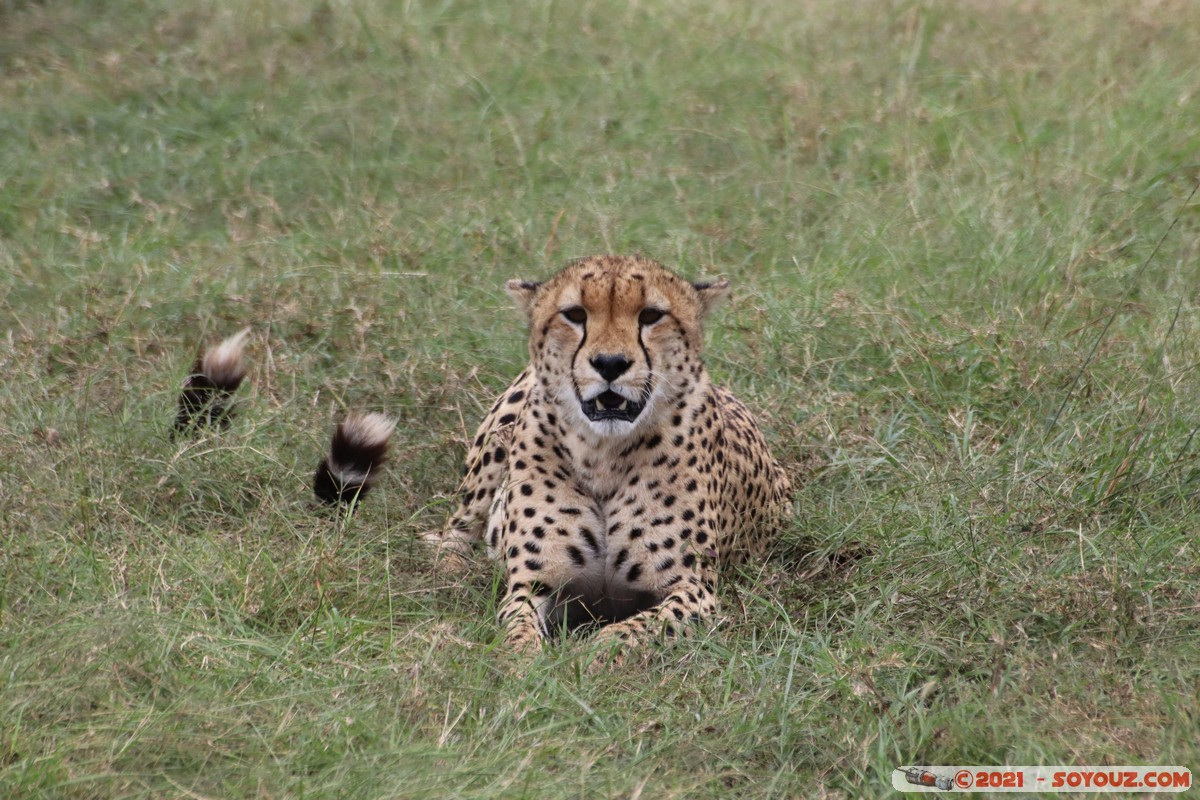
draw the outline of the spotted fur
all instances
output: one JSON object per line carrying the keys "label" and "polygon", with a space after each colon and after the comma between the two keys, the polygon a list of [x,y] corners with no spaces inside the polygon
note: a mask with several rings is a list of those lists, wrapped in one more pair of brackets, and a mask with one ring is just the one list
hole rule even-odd
{"label": "spotted fur", "polygon": [[691,284],[654,262],[640,258],[598,257],[578,260],[544,283],[509,281],[508,290],[529,318],[531,363],[495,402],[469,447],[459,509],[433,539],[444,567],[461,566],[476,541],[486,540],[489,556],[505,566],[505,593],[499,613],[509,644],[520,650],[536,645],[557,629],[600,624],[600,636],[630,643],[662,634],[677,635],[715,613],[717,568],[760,556],[788,511],[790,488],[785,473],[772,456],[753,416],[732,393],[711,383],[700,356],[702,319],[729,290],[726,282]]}

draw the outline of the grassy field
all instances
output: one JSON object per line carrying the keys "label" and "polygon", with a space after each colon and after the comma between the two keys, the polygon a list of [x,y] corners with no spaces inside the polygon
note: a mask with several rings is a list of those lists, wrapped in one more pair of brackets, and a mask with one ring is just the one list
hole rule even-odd
{"label": "grassy field", "polygon": [[[7,798],[888,797],[894,767],[923,764],[1200,764],[1200,194],[1200,4],[1189,2],[711,2],[300,0],[0,0],[0,796]],[[449,514],[467,436],[526,356],[522,326],[501,288],[507,277],[543,278],[571,256],[643,252],[694,277],[724,275],[736,284],[732,301],[710,323],[708,366],[754,407],[797,485],[794,520],[776,557],[724,586],[718,629],[613,670],[590,672],[588,642],[569,639],[523,665],[496,649],[495,580],[485,564],[462,586],[438,581],[413,539]],[[340,520],[312,504],[307,484],[335,421],[349,407],[385,411],[399,418],[389,473],[352,519]],[[229,431],[178,444],[168,438],[177,388],[198,348],[251,324],[253,372]]]}

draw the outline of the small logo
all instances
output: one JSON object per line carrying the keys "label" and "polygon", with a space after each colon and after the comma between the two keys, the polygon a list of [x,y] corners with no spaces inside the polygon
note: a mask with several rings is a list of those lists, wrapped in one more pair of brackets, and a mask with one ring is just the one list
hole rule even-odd
{"label": "small logo", "polygon": [[896,768],[891,775],[892,787],[902,792],[985,792],[989,794],[1004,792],[1024,793],[1073,792],[1102,793],[1182,793],[1193,788],[1191,771],[1186,767],[1165,765],[1127,765],[1081,766],[1059,765],[1023,766],[971,766],[926,765]]}
{"label": "small logo", "polygon": [[942,790],[949,790],[954,787],[954,782],[951,778],[939,775],[927,769],[915,766],[902,770],[907,783],[919,786],[932,787]]}

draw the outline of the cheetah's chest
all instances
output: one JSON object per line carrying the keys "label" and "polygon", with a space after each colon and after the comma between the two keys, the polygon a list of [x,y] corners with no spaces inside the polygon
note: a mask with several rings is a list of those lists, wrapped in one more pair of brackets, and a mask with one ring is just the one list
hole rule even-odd
{"label": "cheetah's chest", "polygon": [[[684,482],[652,466],[653,460],[622,458],[620,453],[591,452],[570,470],[568,479],[548,490],[542,473],[510,473],[506,491],[497,492],[489,514],[489,540],[499,544],[489,555],[502,562],[520,560],[528,566],[537,565],[538,581],[553,590],[553,607],[546,617],[547,625],[572,628],[591,622],[611,622],[625,619],[660,602],[665,592],[660,574],[687,558],[693,546],[675,534],[663,534],[660,527],[679,531],[669,507],[678,505],[663,487]],[[677,514],[690,513],[681,507],[674,508]]]}

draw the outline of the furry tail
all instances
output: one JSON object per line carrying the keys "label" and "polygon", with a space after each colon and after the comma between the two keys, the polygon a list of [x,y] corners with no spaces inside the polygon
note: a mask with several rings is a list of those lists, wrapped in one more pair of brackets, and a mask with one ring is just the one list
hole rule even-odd
{"label": "furry tail", "polygon": [[247,368],[243,360],[245,345],[252,329],[247,328],[203,352],[197,359],[182,386],[174,428],[175,435],[193,426],[224,427],[228,424],[232,396],[246,376]]}
{"label": "furry tail", "polygon": [[369,491],[386,459],[388,442],[396,423],[385,415],[377,413],[360,414],[350,413],[338,426],[333,436],[329,455],[319,464],[313,480],[313,491],[319,499],[328,504],[349,503],[363,496]]}

